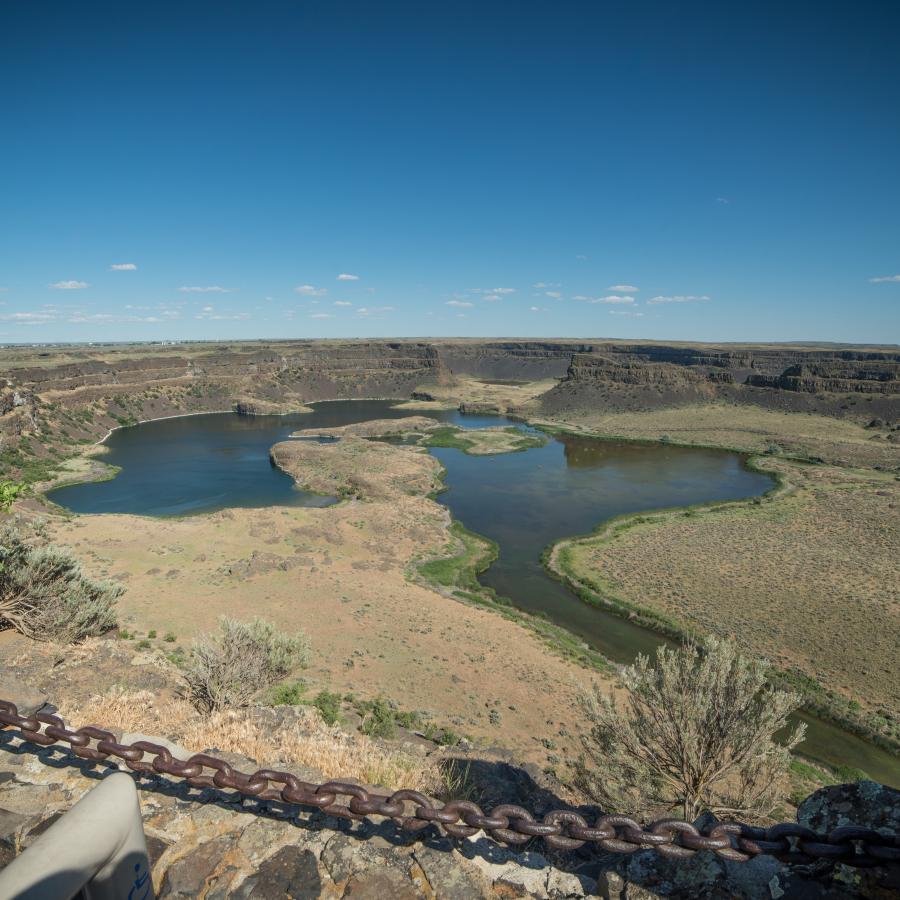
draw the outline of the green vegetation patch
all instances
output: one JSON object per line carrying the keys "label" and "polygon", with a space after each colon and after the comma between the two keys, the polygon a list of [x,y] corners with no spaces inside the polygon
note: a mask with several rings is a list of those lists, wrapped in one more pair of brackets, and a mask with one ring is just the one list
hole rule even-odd
{"label": "green vegetation patch", "polygon": [[514,426],[493,429],[464,429],[457,426],[445,426],[432,430],[420,440],[422,446],[458,449],[470,455],[483,455],[495,453],[518,452],[543,446],[547,443],[547,438],[542,434],[529,434]]}
{"label": "green vegetation patch", "polygon": [[420,562],[411,574],[431,587],[449,593],[461,601],[485,607],[507,619],[531,630],[552,650],[564,658],[595,670],[609,673],[613,671],[611,663],[577,636],[543,618],[531,615],[514,607],[509,599],[498,595],[478,581],[477,575],[487,569],[497,558],[499,550],[495,542],[465,528],[461,523],[454,521],[449,529],[454,540],[446,547],[446,556]]}

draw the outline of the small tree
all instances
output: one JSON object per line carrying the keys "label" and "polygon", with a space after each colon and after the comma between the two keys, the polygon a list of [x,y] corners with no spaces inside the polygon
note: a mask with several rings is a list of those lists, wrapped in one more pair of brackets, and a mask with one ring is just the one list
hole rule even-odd
{"label": "small tree", "polygon": [[641,811],[651,815],[676,810],[690,821],[705,809],[717,814],[766,815],[774,807],[790,762],[790,750],[802,740],[806,727],[800,724],[788,737],[777,743],[773,735],[785,726],[788,715],[799,705],[801,696],[772,688],[765,679],[769,664],[741,656],[731,642],[711,640],[703,647],[688,645],[675,650],[659,646],[654,665],[643,655],[621,675],[627,694],[622,707],[597,687],[582,699],[589,729],[581,738],[585,752],[576,771],[579,786],[608,811]]}
{"label": "small tree", "polygon": [[307,663],[309,656],[309,642],[304,634],[286,635],[279,632],[274,624],[261,618],[248,622],[241,622],[225,617],[220,617],[220,634],[202,636],[194,642],[192,657],[184,672],[188,695],[192,703],[203,712],[210,712],[224,708],[246,706],[258,690],[275,684],[296,668]]}
{"label": "small tree", "polygon": [[0,630],[12,628],[34,639],[70,642],[108,631],[116,625],[115,604],[124,589],[114,582],[92,580],[84,574],[78,561],[65,550],[55,547],[39,547],[28,543],[17,528],[9,524],[0,529]]}

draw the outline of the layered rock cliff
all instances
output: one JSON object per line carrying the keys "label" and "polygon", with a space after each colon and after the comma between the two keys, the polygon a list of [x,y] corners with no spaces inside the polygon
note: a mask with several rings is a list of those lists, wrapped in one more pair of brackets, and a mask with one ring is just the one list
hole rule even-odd
{"label": "layered rock cliff", "polygon": [[60,452],[80,442],[96,441],[110,428],[150,418],[194,412],[236,409],[255,412],[289,411],[316,400],[367,397],[408,398],[416,390],[466,377],[485,380],[558,381],[541,399],[540,412],[546,416],[577,409],[642,410],[716,400],[860,418],[900,419],[900,353],[894,349],[768,345],[727,346],[568,340],[484,340],[310,341],[201,343],[165,346],[119,345],[3,349],[0,356],[0,456],[2,469],[16,468],[22,454],[41,459],[55,441]]}

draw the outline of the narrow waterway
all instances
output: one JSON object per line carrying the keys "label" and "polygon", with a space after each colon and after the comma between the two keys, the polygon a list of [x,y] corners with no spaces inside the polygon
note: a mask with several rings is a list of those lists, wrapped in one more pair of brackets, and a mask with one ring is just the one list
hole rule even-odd
{"label": "narrow waterway", "polygon": [[[773,485],[769,476],[747,470],[740,455],[717,450],[619,442],[560,435],[538,449],[496,456],[469,456],[456,449],[435,448],[431,451],[445,466],[447,490],[438,497],[465,526],[494,540],[500,548],[499,558],[482,577],[482,582],[527,611],[544,616],[571,631],[614,661],[628,664],[639,653],[652,653],[662,637],[605,610],[588,606],[546,573],[540,561],[543,550],[561,537],[587,533],[610,517],[640,511],[761,495]],[[196,514],[221,508],[284,505],[323,506],[335,501],[296,489],[291,478],[269,464],[269,447],[301,428],[336,426],[378,418],[395,418],[412,414],[383,400],[314,403],[312,413],[283,416],[242,417],[228,413],[190,416],[156,421],[115,431],[108,439],[105,461],[122,469],[111,481],[67,486],[50,493],[52,501],[80,513],[125,513],[160,516]],[[900,764],[893,756],[834,726],[807,716],[808,736],[801,749],[806,755],[832,764],[856,766],[885,783],[900,784]],[[446,411],[430,416],[472,428],[510,424],[508,420]]]}

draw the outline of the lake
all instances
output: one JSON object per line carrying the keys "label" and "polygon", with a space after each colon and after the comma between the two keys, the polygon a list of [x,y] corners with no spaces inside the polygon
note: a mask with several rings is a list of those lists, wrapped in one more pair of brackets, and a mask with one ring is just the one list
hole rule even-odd
{"label": "lake", "polygon": [[[657,634],[606,611],[588,606],[545,572],[540,559],[545,547],[562,537],[587,533],[608,518],[639,511],[761,495],[773,485],[769,476],[747,469],[741,456],[727,451],[614,441],[563,435],[551,438],[545,446],[523,452],[491,456],[469,456],[456,449],[434,448],[430,451],[446,467],[446,490],[438,498],[465,526],[496,541],[501,553],[497,560],[480,580],[524,610],[542,615],[573,632],[615,662],[629,663],[637,653],[652,653],[662,639]],[[161,516],[196,514],[227,507],[259,507],[275,505],[325,506],[335,500],[296,489],[292,479],[269,463],[269,448],[298,429],[337,426],[379,418],[397,418],[418,413],[396,408],[391,401],[362,400],[312,403],[313,413],[249,417],[228,413],[196,415],[159,420],[117,430],[109,436],[104,461],[121,469],[114,480],[61,487],[48,495],[55,502],[78,513],[121,513]],[[810,730],[802,752],[827,763],[857,766],[883,782],[900,783],[900,765],[893,756],[828,723],[804,716]],[[472,429],[513,423],[503,417],[463,415],[455,411],[427,412],[431,417]]]}

